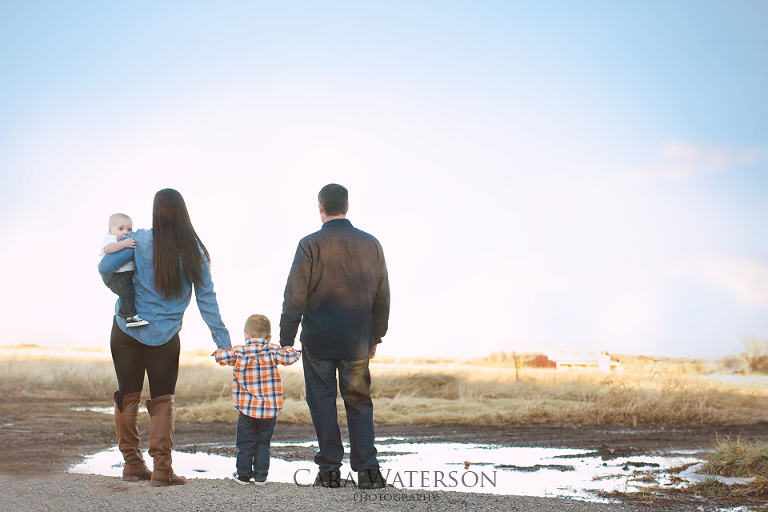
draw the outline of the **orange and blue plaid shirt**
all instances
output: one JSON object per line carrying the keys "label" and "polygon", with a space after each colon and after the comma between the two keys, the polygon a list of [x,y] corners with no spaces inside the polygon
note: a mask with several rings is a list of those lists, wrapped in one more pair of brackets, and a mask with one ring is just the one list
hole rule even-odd
{"label": "orange and blue plaid shirt", "polygon": [[235,407],[247,416],[255,418],[271,418],[276,416],[282,408],[283,403],[282,384],[276,364],[289,365],[295,363],[300,357],[300,352],[292,347],[278,347],[270,344],[264,339],[254,338],[246,340],[246,346],[236,346],[229,350],[219,350],[213,353],[215,360],[222,366],[229,365],[234,366],[233,373],[233,399]]}

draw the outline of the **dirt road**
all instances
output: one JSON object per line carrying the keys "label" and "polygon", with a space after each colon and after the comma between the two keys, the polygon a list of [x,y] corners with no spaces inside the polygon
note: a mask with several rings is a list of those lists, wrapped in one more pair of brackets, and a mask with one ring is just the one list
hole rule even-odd
{"label": "dirt road", "polygon": [[[100,413],[76,411],[72,408],[87,406],[109,406],[109,402],[91,402],[68,399],[21,396],[0,396],[0,474],[5,485],[0,502],[0,510],[27,510],[22,508],[7,508],[12,503],[44,504],[45,500],[38,495],[38,491],[49,494],[48,498],[58,500],[67,489],[79,487],[76,483],[88,481],[88,488],[104,486],[104,493],[126,496],[140,492],[115,478],[66,474],[66,470],[84,456],[116,445],[112,416]],[[684,450],[709,450],[714,446],[716,435],[740,436],[744,439],[768,440],[768,423],[741,426],[629,429],[600,426],[496,426],[439,424],[417,425],[377,425],[377,437],[405,437],[410,442],[488,443],[509,446],[529,446],[574,448],[597,452],[607,457]],[[197,445],[213,442],[222,444],[212,451],[234,454],[235,425],[226,423],[176,423],[176,448],[185,451],[203,450]],[[500,510],[582,510],[583,502],[493,496],[483,501],[489,511],[498,505]],[[311,425],[278,424],[273,441],[312,441],[316,436]],[[446,495],[438,508],[435,503],[421,502],[414,510],[474,510],[469,503],[479,499],[475,494],[450,508],[448,496],[458,496],[462,493],[439,493]],[[311,460],[314,448],[273,448],[273,456],[291,460]],[[166,491],[165,496],[177,496],[187,492],[212,492],[222,481],[207,482],[196,481],[194,485]],[[344,501],[334,504],[342,510],[348,505],[360,511],[362,504],[354,501],[353,490],[333,497]],[[702,503],[667,502],[668,510],[697,510]],[[604,508],[593,503],[586,510],[635,510],[642,505],[608,505]],[[377,502],[377,509],[404,507],[405,503]],[[36,487],[38,481],[60,482],[57,488]],[[274,484],[275,488],[287,487],[279,492],[292,493],[300,492],[288,484]],[[217,510],[216,506],[203,500],[197,510]],[[140,420],[140,436],[146,440],[147,419]],[[524,505],[520,500],[537,503],[536,508],[514,508]],[[547,503],[568,502],[549,509]],[[34,508],[28,510],[61,510],[56,508]],[[299,495],[314,496],[311,492],[302,490]],[[230,503],[229,510],[239,510],[234,504]],[[167,510],[177,510],[168,503]],[[240,491],[227,488],[227,493]],[[501,501],[511,508],[502,508]]]}

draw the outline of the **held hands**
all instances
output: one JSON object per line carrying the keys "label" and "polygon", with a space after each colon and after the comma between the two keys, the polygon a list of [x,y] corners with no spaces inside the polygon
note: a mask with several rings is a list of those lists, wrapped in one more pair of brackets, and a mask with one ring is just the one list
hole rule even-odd
{"label": "held hands", "polygon": [[375,357],[377,346],[377,344],[374,344],[371,350],[369,355],[369,359],[373,359]]}

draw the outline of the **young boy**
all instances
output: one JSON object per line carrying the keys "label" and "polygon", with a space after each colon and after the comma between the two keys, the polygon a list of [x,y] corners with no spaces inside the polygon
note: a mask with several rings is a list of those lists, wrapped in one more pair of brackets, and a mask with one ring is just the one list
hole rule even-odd
{"label": "young boy", "polygon": [[[135,266],[133,261],[129,261],[119,269],[106,284],[120,298],[120,307],[117,315],[126,319],[126,327],[131,328],[148,325],[147,321],[139,317],[135,305],[135,292],[132,280]],[[105,254],[112,254],[127,248],[135,248],[135,241],[130,238],[120,241],[125,236],[132,231],[132,219],[125,214],[117,213],[110,216],[108,234],[106,234],[102,243],[99,256],[103,258]]]}
{"label": "young boy", "polygon": [[300,352],[291,347],[278,347],[270,344],[271,336],[271,323],[265,315],[251,315],[246,322],[244,330],[245,346],[236,346],[229,350],[219,350],[213,354],[218,364],[236,366],[233,370],[233,398],[235,407],[239,410],[236,438],[237,455],[236,462],[236,473],[232,474],[235,482],[245,485],[253,478],[255,485],[265,485],[270,464],[270,443],[274,430],[277,416],[283,405],[282,384],[276,364],[289,365],[295,363],[300,357]]}

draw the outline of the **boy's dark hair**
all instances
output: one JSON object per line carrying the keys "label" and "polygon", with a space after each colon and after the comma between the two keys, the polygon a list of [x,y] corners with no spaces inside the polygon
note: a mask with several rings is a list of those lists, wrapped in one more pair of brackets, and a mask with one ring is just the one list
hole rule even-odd
{"label": "boy's dark hair", "polygon": [[348,207],[348,190],[343,186],[336,184],[329,184],[322,188],[318,195],[318,200],[323,206],[326,215],[331,216],[346,214]]}
{"label": "boy's dark hair", "polygon": [[258,338],[265,339],[271,335],[271,324],[269,320],[266,316],[258,314],[253,314],[247,320],[244,329],[247,334],[252,338]]}

